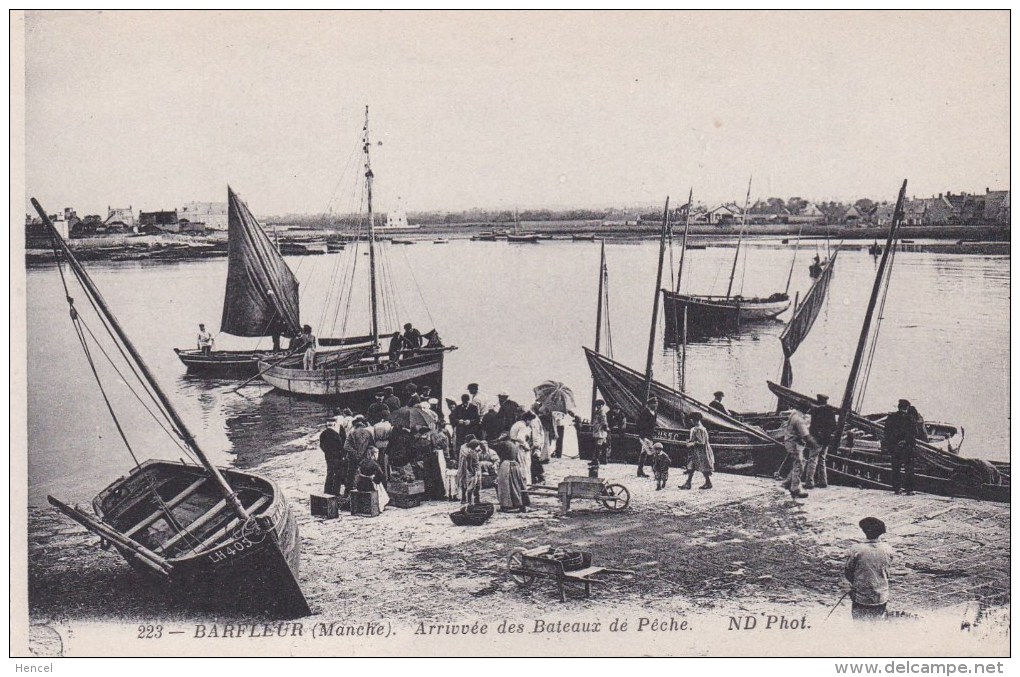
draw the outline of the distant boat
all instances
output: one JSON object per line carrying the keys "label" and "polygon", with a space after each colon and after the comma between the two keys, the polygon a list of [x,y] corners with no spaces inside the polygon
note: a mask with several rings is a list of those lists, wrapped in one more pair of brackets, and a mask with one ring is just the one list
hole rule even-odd
{"label": "distant boat", "polygon": [[328,249],[328,243],[319,241],[302,242],[281,240],[279,243],[279,253],[283,255],[318,255],[327,253]]}
{"label": "distant boat", "polygon": [[449,240],[444,238],[440,238],[433,241],[433,244],[448,244]]}
{"label": "distant boat", "polygon": [[536,243],[540,242],[540,237],[535,234],[507,234],[507,241],[510,243]]}
{"label": "distant boat", "polygon": [[341,241],[331,241],[327,241],[327,251],[332,253],[333,252],[337,252],[346,250],[346,243]]}
{"label": "distant boat", "polygon": [[573,234],[570,238],[574,241],[588,241],[593,242],[597,240],[597,236],[592,234]]}
{"label": "distant boat", "polygon": [[471,236],[469,240],[476,241],[496,241],[498,237],[496,232],[490,231],[476,234]]}
{"label": "distant boat", "polygon": [[871,256],[880,256],[882,253],[882,247],[876,242],[869,246],[868,251]]}
{"label": "distant boat", "polygon": [[393,238],[391,240],[391,244],[407,245],[411,245],[415,244],[415,240],[409,240]]}

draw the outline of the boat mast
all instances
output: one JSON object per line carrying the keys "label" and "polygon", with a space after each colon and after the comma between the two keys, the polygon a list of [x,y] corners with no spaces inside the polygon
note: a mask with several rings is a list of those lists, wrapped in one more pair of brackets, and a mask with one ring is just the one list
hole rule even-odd
{"label": "boat mast", "polygon": [[730,298],[741,246],[747,219],[747,214],[749,203],[749,199],[751,188],[751,180],[749,177],[749,183],[742,216],[741,228],[738,235],[738,240],[729,282],[726,295],[726,299]]}
{"label": "boat mast", "polygon": [[48,228],[52,238],[62,252],[86,291],[91,296],[134,361],[186,444],[194,451],[203,466],[215,481],[222,495],[240,519],[247,520],[249,515],[234,491],[217,468],[210,462],[163,390],[107,305],[100,292],[88,274],[75,257],[37,200],[32,197],[31,202]]}
{"label": "boat mast", "polygon": [[800,242],[803,229],[803,222],[799,229],[793,255],[790,269],[786,286],[784,293],[787,294],[790,286]]}
{"label": "boat mast", "polygon": [[666,239],[669,223],[669,197],[667,196],[664,210],[662,227],[660,237],[660,243],[657,274],[649,340],[648,346],[644,390],[644,398],[646,402],[651,394],[652,367],[660,297]]}
{"label": "boat mast", "polygon": [[686,358],[688,334],[688,308],[684,304],[683,315],[682,353],[681,362],[680,390],[681,394],[685,392],[686,376]]}
{"label": "boat mast", "polygon": [[[594,349],[597,354],[600,354],[603,310],[604,285],[607,274],[605,254],[605,240],[603,239],[601,243],[601,248],[598,289],[598,298],[596,327]],[[592,421],[596,411],[595,402],[597,394],[597,383],[593,374],[592,395]]]}
{"label": "boat mast", "polygon": [[894,245],[897,230],[903,219],[903,205],[907,183],[904,179],[897,201],[885,248],[877,270],[875,280],[860,335],[856,351],[850,372],[837,422],[836,428],[830,442],[830,452],[837,453],[850,412],[857,379],[868,339],[875,307],[882,288],[885,271],[889,257],[890,250]]}
{"label": "boat mast", "polygon": [[371,333],[373,346],[377,349],[379,344],[379,335],[377,309],[377,291],[375,249],[375,239],[374,220],[372,202],[373,173],[370,166],[370,141],[368,117],[369,113],[369,108],[366,104],[365,108],[364,139],[363,147],[365,158],[365,170],[367,201],[368,229],[370,265]]}
{"label": "boat mast", "polygon": [[689,193],[689,197],[687,205],[687,211],[684,231],[682,239],[681,253],[678,268],[675,291],[679,294],[680,290],[684,260],[691,217],[693,190],[693,186]]}

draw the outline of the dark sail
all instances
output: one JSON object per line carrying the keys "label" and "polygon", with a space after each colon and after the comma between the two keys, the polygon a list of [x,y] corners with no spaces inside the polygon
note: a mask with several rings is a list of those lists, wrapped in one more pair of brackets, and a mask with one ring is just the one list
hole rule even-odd
{"label": "dark sail", "polygon": [[837,248],[823,266],[823,270],[801,301],[780,337],[784,355],[784,361],[781,381],[782,385],[789,387],[792,382],[792,367],[789,359],[806,337],[813,325],[824,302],[832,276],[832,271],[838,252]]}
{"label": "dark sail", "polygon": [[295,335],[299,332],[299,301],[297,280],[244,202],[228,186],[228,269],[226,291],[220,330],[238,336],[268,336],[275,333]]}

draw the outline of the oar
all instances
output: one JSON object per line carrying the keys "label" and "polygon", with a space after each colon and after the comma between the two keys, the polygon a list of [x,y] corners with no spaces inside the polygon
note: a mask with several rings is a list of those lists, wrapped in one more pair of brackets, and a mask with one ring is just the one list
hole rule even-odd
{"label": "oar", "polygon": [[847,590],[840,598],[832,608],[829,613],[826,617],[825,621],[827,621],[842,602],[850,593],[852,591]]}
{"label": "oar", "polygon": [[296,349],[289,349],[285,355],[278,360],[272,363],[266,368],[262,370],[258,373],[245,381],[232,390],[231,392],[238,392],[243,387],[244,387],[253,381],[259,378],[268,371],[296,353]]}

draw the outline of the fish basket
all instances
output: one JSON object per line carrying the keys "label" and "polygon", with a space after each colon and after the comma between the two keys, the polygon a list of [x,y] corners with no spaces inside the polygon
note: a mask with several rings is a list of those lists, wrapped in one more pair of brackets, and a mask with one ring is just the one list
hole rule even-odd
{"label": "fish basket", "polygon": [[490,503],[481,503],[476,505],[468,505],[457,511],[449,514],[452,521],[456,526],[480,526],[486,522],[494,514],[494,506]]}
{"label": "fish basket", "polygon": [[574,571],[582,569],[590,565],[590,562],[586,562],[585,553],[578,551],[573,551],[557,550],[550,554],[550,557],[562,563],[564,571]]}

